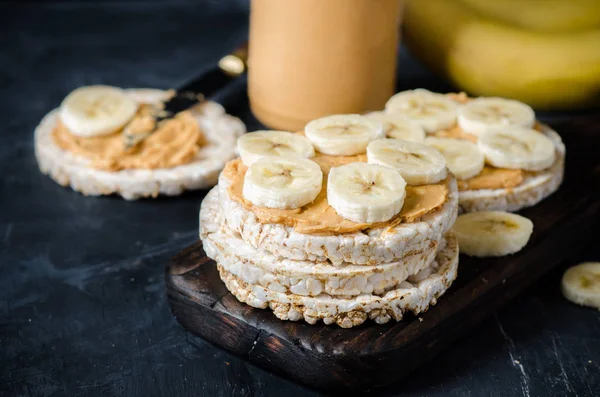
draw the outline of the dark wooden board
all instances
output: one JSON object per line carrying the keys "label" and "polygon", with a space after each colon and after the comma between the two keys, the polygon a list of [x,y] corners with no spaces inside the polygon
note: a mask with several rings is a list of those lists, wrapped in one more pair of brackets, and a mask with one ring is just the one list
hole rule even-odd
{"label": "dark wooden board", "polygon": [[166,269],[166,285],[170,306],[177,319],[185,328],[211,342],[259,366],[314,388],[329,390],[367,390],[393,383],[428,360],[453,341],[465,330],[472,327],[511,299],[549,270],[577,252],[594,233],[591,229],[600,212],[600,162],[597,152],[600,147],[600,123],[596,116],[554,126],[567,144],[567,163],[565,180],[558,192],[536,206],[520,212],[534,222],[534,232],[528,245],[521,252],[505,258],[475,259],[461,255],[457,280],[436,306],[418,317],[407,317],[403,322],[380,325],[368,322],[354,329],[341,329],[336,326],[310,325],[303,322],[286,322],[278,320],[269,310],[255,309],[240,303],[229,293],[219,278],[214,262],[206,256],[199,241],[174,257]]}

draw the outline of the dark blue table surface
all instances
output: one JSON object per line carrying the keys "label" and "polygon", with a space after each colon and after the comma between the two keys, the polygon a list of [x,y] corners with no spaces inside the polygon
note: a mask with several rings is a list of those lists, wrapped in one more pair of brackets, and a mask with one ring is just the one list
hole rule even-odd
{"label": "dark blue table surface", "polygon": [[[59,186],[38,172],[32,145],[33,129],[46,112],[57,106],[67,93],[78,86],[99,83],[128,87],[174,88],[192,78],[245,37],[247,28],[246,1],[191,1],[155,2],[73,2],[0,5],[0,396],[315,396],[320,395],[248,364],[184,331],[173,318],[166,303],[162,274],[167,260],[174,254],[197,239],[197,211],[205,192],[194,192],[175,198],[127,202],[114,197],[88,198]],[[583,259],[600,261],[600,249],[596,242],[481,325],[471,330],[449,349],[401,383],[381,392],[388,396],[600,396],[600,312],[571,305],[560,296],[559,279],[565,267]],[[427,87],[439,90],[449,89],[402,51],[399,88]],[[247,110],[241,112],[250,129],[257,125]],[[240,97],[241,83],[223,100]]]}

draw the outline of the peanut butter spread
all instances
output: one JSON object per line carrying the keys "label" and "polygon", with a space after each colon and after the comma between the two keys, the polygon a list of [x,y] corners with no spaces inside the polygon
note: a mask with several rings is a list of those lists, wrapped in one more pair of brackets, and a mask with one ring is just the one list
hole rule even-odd
{"label": "peanut butter spread", "polygon": [[[512,188],[518,186],[523,182],[526,172],[519,169],[506,169],[485,165],[482,171],[477,175],[465,180],[458,180],[458,191],[485,189],[493,189]],[[453,127],[433,133],[435,136],[467,140],[477,144],[477,136],[464,132],[456,123]],[[459,93],[452,93],[446,94],[449,98],[459,103],[464,104],[471,100],[464,92]],[[543,131],[543,125],[536,121],[534,129],[541,132]]]}
{"label": "peanut butter spread", "polygon": [[485,189],[513,188],[521,184],[524,177],[524,171],[519,169],[506,169],[496,168],[489,166],[485,166],[479,174],[466,180],[457,180],[458,187],[459,191]]}
{"label": "peanut butter spread", "polygon": [[314,201],[300,208],[287,210],[274,209],[256,206],[245,199],[242,193],[245,173],[247,169],[239,158],[229,162],[223,171],[223,175],[232,182],[228,190],[231,199],[239,203],[248,210],[254,213],[260,222],[265,224],[272,223],[282,224],[292,227],[298,232],[308,234],[323,234],[327,235],[357,232],[373,228],[385,227],[392,228],[402,222],[414,222],[423,216],[436,210],[446,202],[449,192],[448,179],[435,184],[406,187],[406,196],[402,210],[399,214],[387,222],[375,223],[357,223],[339,216],[333,208],[327,203],[327,175],[332,167],[347,164],[353,162],[367,162],[366,153],[355,156],[331,156],[318,153],[313,159],[321,166],[324,178],[322,190]]}
{"label": "peanut butter spread", "polygon": [[[147,137],[131,148],[126,147],[123,137],[122,130],[110,135],[91,137],[80,137],[73,135],[59,120],[53,132],[53,138],[56,144],[62,149],[89,159],[93,168],[108,171],[117,171],[125,169],[147,169],[170,168],[193,161],[199,149],[206,143],[204,135],[200,129],[197,122],[190,112],[185,111],[178,114],[173,118],[160,122],[157,129]],[[141,105],[136,115],[126,127],[131,134],[146,134],[154,129],[156,123],[153,114],[153,107],[149,105]]]}

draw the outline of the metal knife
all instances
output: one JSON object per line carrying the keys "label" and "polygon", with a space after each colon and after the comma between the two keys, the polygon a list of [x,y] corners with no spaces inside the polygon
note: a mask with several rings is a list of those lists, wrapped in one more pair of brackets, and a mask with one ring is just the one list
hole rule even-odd
{"label": "metal knife", "polygon": [[[162,111],[159,112],[155,118],[157,122],[173,117],[178,113],[204,101],[207,98],[213,95],[222,88],[246,72],[247,68],[248,46],[244,43],[229,54],[220,59],[217,64],[202,72],[199,77],[187,83],[178,89],[173,96],[164,102]],[[143,134],[134,134],[130,133],[125,129],[123,135],[124,142],[127,148],[133,147],[150,135],[153,131]]]}

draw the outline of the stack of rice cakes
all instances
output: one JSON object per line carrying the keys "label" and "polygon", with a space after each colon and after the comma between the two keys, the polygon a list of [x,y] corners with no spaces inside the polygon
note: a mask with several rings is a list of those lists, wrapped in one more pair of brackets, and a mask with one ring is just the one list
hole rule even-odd
{"label": "stack of rice cakes", "polygon": [[[284,222],[267,222],[257,213],[256,208],[233,194],[232,185],[231,168],[242,168],[240,159],[231,161],[220,176],[218,185],[211,190],[203,202],[200,212],[200,235],[206,254],[216,261],[221,278],[230,292],[240,301],[257,308],[270,308],[279,319],[295,321],[302,320],[315,325],[320,319],[326,324],[336,324],[345,329],[359,325],[369,319],[381,325],[391,320],[400,321],[407,311],[416,314],[426,311],[450,286],[456,277],[458,264],[458,246],[455,237],[448,231],[455,221],[458,210],[458,192],[455,178],[449,173],[444,180],[448,192],[442,204],[414,220],[397,222],[377,223],[370,227],[348,233],[304,233]],[[317,150],[311,159],[320,164],[326,181],[330,166],[326,166],[331,157],[321,153]]]}

